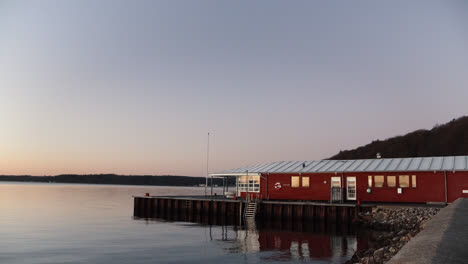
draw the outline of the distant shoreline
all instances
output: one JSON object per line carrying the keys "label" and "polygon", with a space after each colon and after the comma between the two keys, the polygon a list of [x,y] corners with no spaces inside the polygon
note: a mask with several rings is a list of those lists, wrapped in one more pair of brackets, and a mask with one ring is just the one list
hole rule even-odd
{"label": "distant shoreline", "polygon": [[[147,186],[167,186],[190,187],[204,187],[206,179],[203,177],[179,176],[164,175],[162,176],[140,175],[131,175],[127,176],[111,174],[95,174],[87,175],[65,174],[67,175],[47,176],[37,176],[23,175],[19,176],[15,175],[0,175],[0,181],[7,182],[26,182],[49,183],[64,183],[87,184],[101,184],[124,185]],[[213,178],[213,183],[214,187],[223,185],[222,179]],[[229,179],[229,185],[232,186],[236,185],[234,179]]]}
{"label": "distant shoreline", "polygon": [[[49,186],[55,186],[53,185],[60,186],[94,186],[99,187],[97,186],[106,187],[136,187],[140,188],[149,187],[160,187],[183,188],[197,188],[204,189],[204,186],[179,186],[157,185],[141,185],[123,184],[119,184],[101,183],[97,184],[93,183],[74,183],[52,182],[43,182],[21,181],[0,181],[0,185],[4,185],[13,184],[11,185],[20,184],[25,184],[23,185],[29,184],[34,185]],[[212,187],[216,189],[218,188],[222,188],[222,186],[214,186]],[[208,188],[210,189],[211,187],[209,184]],[[234,186],[229,186],[230,189]]]}

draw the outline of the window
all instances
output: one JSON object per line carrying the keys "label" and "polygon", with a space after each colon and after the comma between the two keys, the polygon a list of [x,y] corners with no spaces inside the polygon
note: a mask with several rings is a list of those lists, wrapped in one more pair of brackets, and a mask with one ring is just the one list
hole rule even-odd
{"label": "window", "polygon": [[341,178],[339,177],[331,177],[331,187],[335,187],[333,188],[340,187],[341,189]]}
{"label": "window", "polygon": [[368,176],[368,187],[372,187],[372,176]]}
{"label": "window", "polygon": [[241,192],[259,192],[260,190],[260,176],[240,176],[238,180],[238,190]]}
{"label": "window", "polygon": [[292,176],[291,179],[291,187],[295,188],[299,187],[299,178],[301,177],[297,176]]}
{"label": "window", "polygon": [[384,176],[374,176],[375,187],[383,187],[384,181]]}
{"label": "window", "polygon": [[387,176],[387,186],[390,187],[396,187],[396,176]]}
{"label": "window", "polygon": [[399,178],[399,187],[404,188],[410,187],[409,182],[409,176],[407,175],[400,175]]}
{"label": "window", "polygon": [[246,192],[247,190],[247,185],[248,187],[247,181],[248,183],[247,176],[240,176],[238,180],[238,190],[241,192]]}
{"label": "window", "polygon": [[309,177],[302,177],[302,187],[309,187]]}
{"label": "window", "polygon": [[415,188],[416,188],[417,184],[416,186],[416,175],[412,175],[412,187]]}

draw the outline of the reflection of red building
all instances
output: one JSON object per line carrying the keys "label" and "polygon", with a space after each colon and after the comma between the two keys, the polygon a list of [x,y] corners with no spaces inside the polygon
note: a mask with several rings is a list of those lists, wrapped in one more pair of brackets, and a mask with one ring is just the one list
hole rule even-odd
{"label": "reflection of red building", "polygon": [[260,246],[260,251],[279,251],[283,253],[273,257],[277,260],[302,259],[332,259],[334,256],[348,258],[357,250],[363,250],[366,246],[366,241],[358,239],[354,236],[336,236],[328,234],[322,234],[304,233],[285,231],[258,231],[258,238]]}
{"label": "reflection of red building", "polygon": [[265,251],[275,250],[284,251],[288,251],[292,250],[300,256],[307,256],[315,258],[328,258],[332,256],[332,244],[330,235],[310,234],[303,234],[295,232],[283,232],[259,232],[260,251]]}
{"label": "reflection of red building", "polygon": [[351,258],[356,251],[361,251],[367,249],[369,234],[358,233],[347,225],[327,225],[323,223],[317,224],[296,223],[301,231],[291,230],[292,226],[286,226],[279,222],[267,222],[258,227],[247,225],[245,229],[236,230],[236,239],[239,243],[238,247],[243,253],[262,252],[269,252],[271,253],[262,255],[262,260],[275,261],[308,260],[321,260],[341,263]]}
{"label": "reflection of red building", "polygon": [[226,241],[227,244],[218,244],[231,253],[247,253],[266,252],[261,255],[261,259],[269,261],[316,260],[330,261],[340,263],[344,262],[352,257],[355,252],[365,250],[369,241],[369,234],[365,234],[357,232],[356,227],[351,225],[344,225],[328,224],[325,222],[294,222],[286,221],[262,222],[258,227],[256,223],[247,224],[244,228],[233,226],[224,226],[227,223],[223,221],[218,222],[221,226],[211,225],[213,219],[208,216],[203,216],[192,218],[184,214],[165,214],[158,216],[162,219],[180,221],[191,221],[206,224],[205,228],[211,229],[208,233],[211,239],[215,241]]}
{"label": "reflection of red building", "polygon": [[451,202],[460,197],[468,198],[468,156],[448,156],[446,157],[400,158],[353,160],[292,161],[259,165],[213,173],[212,176],[235,176],[237,180],[237,195],[245,197],[247,193],[251,196],[265,199],[316,200],[326,201],[337,198],[349,201],[412,202]]}

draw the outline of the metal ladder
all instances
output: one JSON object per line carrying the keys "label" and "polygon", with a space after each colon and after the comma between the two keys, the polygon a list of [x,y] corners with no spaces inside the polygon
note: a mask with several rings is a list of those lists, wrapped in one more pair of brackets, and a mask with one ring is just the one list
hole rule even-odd
{"label": "metal ladder", "polygon": [[254,201],[249,201],[246,206],[244,215],[245,219],[254,219],[256,214],[257,208],[257,203]]}

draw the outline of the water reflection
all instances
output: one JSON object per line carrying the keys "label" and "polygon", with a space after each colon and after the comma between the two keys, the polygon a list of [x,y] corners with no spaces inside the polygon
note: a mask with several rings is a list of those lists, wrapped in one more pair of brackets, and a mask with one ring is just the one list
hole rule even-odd
{"label": "water reflection", "polygon": [[174,221],[195,222],[205,227],[209,235],[209,239],[228,253],[241,254],[261,253],[258,258],[263,261],[303,261],[318,260],[336,263],[342,263],[351,258],[355,251],[366,248],[368,241],[367,237],[354,226],[349,224],[328,224],[324,222],[258,221],[253,220],[247,221],[241,225],[236,225],[235,221],[229,218],[207,217],[190,214],[180,214],[162,214],[156,218],[135,218],[135,219],[149,222],[154,221]]}

